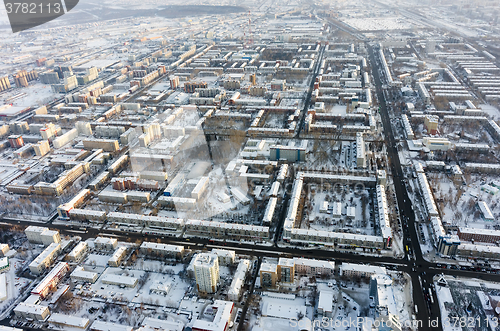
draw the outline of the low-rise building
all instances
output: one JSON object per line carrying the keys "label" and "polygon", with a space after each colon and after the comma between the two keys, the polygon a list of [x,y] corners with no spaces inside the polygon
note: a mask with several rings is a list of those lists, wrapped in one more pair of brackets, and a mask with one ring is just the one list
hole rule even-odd
{"label": "low-rise building", "polygon": [[365,265],[349,263],[342,263],[340,270],[340,276],[347,278],[353,278],[357,277],[366,278],[370,277],[375,274],[386,274],[386,268],[384,267]]}
{"label": "low-rise building", "polygon": [[15,315],[24,319],[30,320],[45,321],[49,317],[50,313],[48,306],[37,305],[23,302],[19,303],[14,310]]}
{"label": "low-rise building", "polygon": [[94,240],[94,247],[96,250],[100,250],[109,251],[113,250],[117,247],[118,241],[116,238],[98,237]]}
{"label": "low-rise building", "polygon": [[95,283],[98,277],[98,274],[94,272],[84,270],[84,268],[78,265],[70,275],[71,280],[74,282],[84,282]]}
{"label": "low-rise building", "polygon": [[57,256],[61,250],[61,245],[57,243],[52,243],[39,255],[31,262],[29,266],[30,272],[36,275],[40,274],[54,262]]}
{"label": "low-rise building", "polygon": [[192,329],[194,331],[227,331],[229,328],[229,323],[232,319],[235,312],[233,302],[219,300],[215,300],[213,304],[207,307],[203,315],[205,317],[210,316],[210,321],[205,318],[201,319],[196,319],[193,324]]}
{"label": "low-rise building", "polygon": [[133,331],[132,327],[120,324],[109,322],[100,321],[96,320],[97,321],[94,321],[90,327],[90,331]]}
{"label": "low-rise building", "polygon": [[295,258],[295,272],[302,275],[304,274],[308,276],[313,276],[322,275],[333,276],[335,272],[335,263],[329,261],[312,259],[302,258]]}
{"label": "low-rise building", "polygon": [[317,309],[319,314],[326,317],[332,317],[333,307],[333,291],[323,290],[319,293],[318,303],[318,307]]}
{"label": "low-rise building", "polygon": [[145,255],[151,256],[160,257],[181,258],[184,253],[184,246],[164,244],[151,242],[143,242],[140,247],[140,252]]}
{"label": "low-rise building", "polygon": [[459,227],[457,234],[460,239],[466,241],[484,242],[491,243],[496,243],[500,241],[500,230],[483,229],[477,228],[471,228]]}
{"label": "low-rise building", "polygon": [[80,241],[67,256],[68,259],[73,262],[77,262],[79,261],[87,254],[88,250],[88,245],[86,242]]}
{"label": "low-rise building", "polygon": [[9,250],[9,245],[7,244],[0,244],[0,256],[4,256],[8,253],[10,249]]}
{"label": "low-rise building", "polygon": [[10,265],[9,258],[7,257],[4,257],[0,258],[0,273],[3,273],[8,271],[9,269],[10,271]]}
{"label": "low-rise building", "polygon": [[171,283],[168,282],[166,283],[161,282],[157,281],[150,286],[149,292],[155,294],[163,295],[166,296],[169,292],[171,287]]}
{"label": "low-rise building", "polygon": [[53,313],[48,320],[49,324],[51,324],[57,327],[77,329],[86,330],[90,324],[90,320],[87,318],[83,318],[71,315],[60,314],[58,313]]}
{"label": "low-rise building", "polygon": [[108,265],[114,267],[118,267],[126,256],[127,251],[126,247],[122,247],[124,246],[117,248],[111,257],[108,261]]}
{"label": "low-rise building", "polygon": [[235,260],[235,251],[231,250],[221,249],[212,249],[212,253],[216,254],[218,258],[219,265],[229,265],[234,264]]}
{"label": "low-rise building", "polygon": [[27,237],[29,242],[34,243],[46,245],[46,246],[52,243],[58,243],[61,241],[60,236],[58,231],[48,229],[48,228],[36,226],[29,226],[25,229],[25,233]]}
{"label": "low-rise building", "polygon": [[69,265],[64,262],[59,262],[40,282],[31,292],[34,295],[39,295],[43,299],[52,291],[56,288],[61,279],[68,273],[69,269]]}
{"label": "low-rise building", "polygon": [[250,269],[251,265],[251,261],[246,259],[239,261],[238,267],[234,275],[233,274],[233,279],[229,288],[228,293],[228,300],[233,301],[238,301],[241,294],[242,289],[245,282],[246,276]]}

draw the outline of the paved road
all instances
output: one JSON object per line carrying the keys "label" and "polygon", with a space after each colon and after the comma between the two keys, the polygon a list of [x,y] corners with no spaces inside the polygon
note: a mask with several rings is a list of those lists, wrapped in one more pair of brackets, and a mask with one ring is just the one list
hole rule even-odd
{"label": "paved road", "polygon": [[[424,287],[421,280],[428,286],[432,283],[432,273],[428,272],[429,264],[423,257],[416,230],[415,221],[415,215],[413,211],[412,205],[405,186],[404,178],[393,132],[382,87],[382,83],[378,69],[381,69],[377,61],[373,47],[369,47],[370,58],[376,90],[386,141],[389,165],[393,178],[394,186],[399,210],[402,217],[403,235],[404,233],[403,246],[409,246],[412,256],[405,252],[406,263],[411,269],[409,272],[412,282],[414,303],[419,307],[416,319],[424,321],[424,325],[427,325],[426,321],[430,319],[435,319],[439,313],[439,309],[436,296],[433,297],[434,304],[430,304],[430,299],[425,298],[424,291],[428,292],[428,287]],[[441,323],[438,328],[434,328],[434,330],[442,330]]]}

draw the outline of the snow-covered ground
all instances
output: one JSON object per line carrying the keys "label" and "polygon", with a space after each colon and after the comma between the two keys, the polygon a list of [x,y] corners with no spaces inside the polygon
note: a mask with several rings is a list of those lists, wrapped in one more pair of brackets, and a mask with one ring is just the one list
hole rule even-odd
{"label": "snow-covered ground", "polygon": [[16,258],[9,258],[10,267],[8,271],[4,272],[6,276],[6,299],[0,302],[0,315],[11,305],[20,294],[24,293],[24,289],[31,283],[31,280],[21,277],[16,276],[16,271],[21,270],[26,264],[26,260],[23,264],[23,260]]}
{"label": "snow-covered ground", "polygon": [[[498,319],[494,309],[500,300],[500,284],[476,279],[464,278],[454,278],[450,276],[436,276],[434,280],[435,288],[439,304],[443,328],[446,331],[473,330],[494,330],[498,325]],[[460,317],[465,317],[467,324],[461,328],[460,321]],[[439,278],[443,278],[447,284],[438,285]]]}

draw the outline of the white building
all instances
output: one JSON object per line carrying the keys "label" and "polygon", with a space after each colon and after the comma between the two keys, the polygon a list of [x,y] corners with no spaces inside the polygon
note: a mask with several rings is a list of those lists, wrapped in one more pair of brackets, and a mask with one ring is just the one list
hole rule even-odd
{"label": "white building", "polygon": [[36,275],[40,274],[54,262],[57,256],[61,250],[61,245],[57,243],[52,243],[39,255],[31,262],[29,266],[30,272]]}
{"label": "white building", "polygon": [[215,300],[215,301],[211,306],[207,307],[203,316],[210,316],[210,320],[204,319],[198,319],[193,323],[192,330],[195,331],[227,331],[229,328],[229,322],[231,321],[235,311],[233,302],[219,300]]}
{"label": "white building", "polygon": [[114,267],[118,267],[124,258],[125,258],[127,251],[126,247],[122,247],[124,246],[117,248],[111,257],[108,261],[108,265]]}
{"label": "white building", "polygon": [[194,199],[200,199],[208,186],[209,182],[209,177],[201,177],[194,189],[193,189],[191,193],[191,197]]}
{"label": "white building", "polygon": [[451,148],[451,144],[449,140],[444,138],[440,138],[424,137],[422,140],[423,145],[427,147],[428,149],[432,151],[437,150],[445,151]]}
{"label": "white building", "polygon": [[11,327],[4,326],[0,326],[0,331],[23,331],[22,329]]}
{"label": "white building", "polygon": [[399,319],[399,312],[397,308],[396,299],[394,293],[394,288],[392,284],[392,280],[390,276],[386,274],[375,274],[371,276],[370,283],[370,293],[373,293],[374,301],[376,308],[375,312],[376,314],[376,320],[384,321],[384,324],[380,323],[380,325],[390,325],[390,329],[387,330],[401,331],[402,328]]}
{"label": "white building", "polygon": [[295,258],[295,271],[299,274],[304,274],[308,276],[323,275],[328,275],[333,276],[335,272],[335,263],[329,261],[312,259],[302,258]]}
{"label": "white building", "polygon": [[162,257],[169,257],[173,258],[182,256],[184,252],[184,246],[173,245],[165,244],[150,242],[143,242],[140,247],[140,252],[145,255],[155,256]]}
{"label": "white building", "polygon": [[15,315],[24,319],[41,321],[45,321],[50,314],[49,308],[45,306],[32,304],[24,302],[19,303],[14,310]]}
{"label": "white building", "polygon": [[414,133],[412,129],[411,125],[408,118],[406,114],[403,114],[402,117],[402,121],[405,134],[406,138],[412,140],[414,139]]}
{"label": "white building", "polygon": [[493,221],[495,220],[493,215],[489,207],[486,203],[485,201],[479,201],[478,204],[478,206],[483,216],[483,218],[487,221]]}
{"label": "white building", "polygon": [[81,260],[86,254],[88,251],[88,245],[86,242],[82,241],[80,242],[79,242],[67,256],[70,261],[77,262]]}
{"label": "white building", "polygon": [[91,331],[132,331],[133,329],[132,327],[115,323],[101,321],[95,320],[92,324],[90,328]]}
{"label": "white building", "polygon": [[193,264],[197,287],[199,292],[216,293],[219,281],[219,268],[218,257],[213,253],[201,253],[195,256],[195,260]]}
{"label": "white building", "polygon": [[7,290],[7,280],[6,275],[5,273],[1,273],[0,276],[0,302],[6,301],[8,297]]}
{"label": "white building", "polygon": [[183,331],[184,327],[184,323],[180,321],[174,320],[176,321],[168,320],[162,320],[154,318],[146,317],[142,322],[142,327],[136,330],[139,331]]}
{"label": "white building", "polygon": [[185,223],[187,233],[193,235],[204,235],[216,238],[250,238],[256,240],[269,239],[269,227],[265,226],[259,226],[212,221],[196,220],[187,220]]}
{"label": "white building", "polygon": [[79,266],[78,265],[70,275],[71,280],[74,282],[84,282],[95,283],[98,277],[98,274],[94,272],[86,271],[85,271],[83,267]]}
{"label": "white building", "polygon": [[425,173],[419,172],[418,172],[417,177],[421,190],[427,213],[428,213],[429,217],[434,217],[439,215],[431,189],[426,176]]}
{"label": "white building", "polygon": [[342,263],[340,270],[340,276],[348,278],[361,277],[370,277],[374,274],[386,274],[386,268],[382,267],[366,265],[347,263]]}
{"label": "white building", "polygon": [[50,230],[48,228],[35,226],[29,226],[25,229],[25,233],[27,237],[29,242],[34,243],[46,245],[50,245],[52,243],[58,243],[61,241],[60,236],[58,231]]}
{"label": "white building", "polygon": [[391,247],[392,243],[392,231],[389,218],[387,202],[385,189],[385,185],[377,185],[376,189],[377,199],[378,212],[379,224],[384,242],[385,248]]}
{"label": "white building", "polygon": [[277,204],[278,199],[275,197],[271,197],[266,207],[263,218],[262,223],[263,224],[267,226],[271,224],[273,219],[274,214]]}
{"label": "white building", "polygon": [[164,283],[159,281],[155,281],[150,287],[149,290],[150,294],[152,293],[166,296],[169,292],[171,288],[171,284],[170,282]]}
{"label": "white building", "polygon": [[319,314],[326,317],[332,317],[333,307],[333,291],[323,290],[319,293],[318,303],[318,307],[317,309]]}
{"label": "white building", "polygon": [[77,317],[75,316],[56,313],[53,313],[48,320],[49,324],[51,324],[57,327],[77,329],[86,330],[90,324],[90,320],[86,318]]}
{"label": "white building", "polygon": [[235,251],[231,250],[221,249],[212,249],[212,253],[217,255],[219,265],[229,265],[234,264],[235,260]]}
{"label": "white building", "polygon": [[59,262],[38,284],[31,292],[34,295],[39,295],[42,299],[46,297],[51,291],[55,290],[58,284],[62,278],[66,275],[69,270],[69,265],[64,262]]}
{"label": "white building", "polygon": [[246,259],[245,260],[241,260],[235,273],[231,284],[228,291],[228,300],[233,301],[238,301],[241,294],[242,288],[245,282],[246,276],[251,266],[251,261]]}
{"label": "white building", "polygon": [[116,238],[98,237],[94,240],[94,248],[97,250],[101,250],[110,251],[115,249],[118,243],[118,241]]}
{"label": "white building", "polygon": [[102,283],[111,285],[122,286],[133,288],[137,285],[138,279],[134,277],[125,276],[112,274],[106,274],[102,276],[101,277]]}

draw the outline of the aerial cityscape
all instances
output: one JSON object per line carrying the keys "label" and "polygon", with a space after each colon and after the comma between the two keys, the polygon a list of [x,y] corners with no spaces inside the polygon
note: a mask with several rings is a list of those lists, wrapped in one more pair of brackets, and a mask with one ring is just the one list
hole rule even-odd
{"label": "aerial cityscape", "polygon": [[[4,1],[0,16],[0,331],[37,330],[145,331],[411,331],[500,330],[500,3],[488,0],[431,1],[397,0],[323,1],[153,1],[31,0],[27,3]],[[30,10],[56,4],[64,9],[51,19],[19,27],[11,15],[14,10],[29,16]]]}

